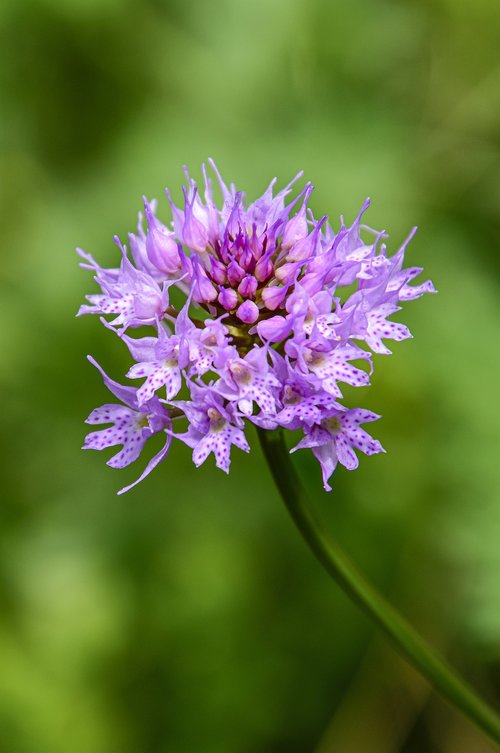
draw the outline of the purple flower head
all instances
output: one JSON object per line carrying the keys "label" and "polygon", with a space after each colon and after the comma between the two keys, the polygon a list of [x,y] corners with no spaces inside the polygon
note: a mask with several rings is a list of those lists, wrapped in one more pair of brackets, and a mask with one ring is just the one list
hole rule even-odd
{"label": "purple flower head", "polygon": [[[85,446],[97,449],[119,444],[123,447],[108,463],[121,468],[137,458],[151,434],[165,433],[166,445],[150,462],[142,477],[166,456],[172,439],[179,439],[193,449],[193,462],[198,466],[213,452],[217,466],[228,472],[232,445],[249,450],[244,432],[249,422],[268,430],[300,430],[305,434],[295,449],[308,447],[320,463],[325,487],[338,462],[351,470],[359,465],[355,449],[370,455],[383,450],[359,425],[379,417],[361,408],[347,409],[341,389],[369,385],[374,354],[390,354],[387,343],[412,337],[406,325],[392,319],[404,302],[434,291],[431,281],[413,284],[422,269],[404,266],[405,253],[414,230],[392,257],[386,250],[387,233],[370,229],[363,221],[368,199],[350,227],[342,218],[336,231],[325,216],[316,221],[309,206],[314,186],[308,182],[291,196],[301,172],[283,189],[275,193],[276,179],[272,180],[261,197],[248,204],[244,193],[225,182],[211,159],[212,178],[203,165],[201,186],[187,172],[182,204],[177,207],[166,189],[173,220],[163,223],[157,216],[156,202],[144,200],[146,227],[140,214],[137,234],[129,234],[130,256],[120,242],[121,262],[116,268],[102,269],[89,254],[79,251],[83,267],[92,271],[101,292],[90,294],[78,314],[95,313],[126,342],[132,361],[126,376],[142,383],[124,388],[103,375],[106,385],[122,402],[93,410],[88,422],[112,425],[88,435]],[[146,326],[151,330],[134,338],[124,331]],[[180,293],[187,298],[181,306],[173,305]]]}

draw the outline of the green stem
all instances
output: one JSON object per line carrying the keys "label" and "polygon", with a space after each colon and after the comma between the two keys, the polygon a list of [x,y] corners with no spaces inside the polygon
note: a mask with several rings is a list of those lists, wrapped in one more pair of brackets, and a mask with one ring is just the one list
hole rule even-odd
{"label": "green stem", "polygon": [[441,695],[458,708],[494,740],[500,744],[500,718],[495,711],[479,698],[476,694],[445,661],[375,589],[361,574],[350,561],[332,538],[326,536],[311,510],[310,502],[290,461],[281,430],[269,431],[258,429],[259,439],[274,479],[287,508],[300,532],[319,561],[337,583],[377,624],[393,642],[410,663],[424,676]]}

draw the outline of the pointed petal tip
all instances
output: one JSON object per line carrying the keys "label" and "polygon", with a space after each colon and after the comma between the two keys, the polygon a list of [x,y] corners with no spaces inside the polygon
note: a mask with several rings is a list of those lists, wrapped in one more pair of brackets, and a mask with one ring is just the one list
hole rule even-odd
{"label": "pointed petal tip", "polygon": [[126,245],[122,243],[118,235],[113,235],[113,240],[115,244],[120,250],[121,251],[124,258],[126,258],[127,250],[127,249]]}

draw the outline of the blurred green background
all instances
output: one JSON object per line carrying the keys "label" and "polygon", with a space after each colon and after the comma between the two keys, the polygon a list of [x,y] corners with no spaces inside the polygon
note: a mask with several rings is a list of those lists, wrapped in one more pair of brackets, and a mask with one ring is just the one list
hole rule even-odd
{"label": "blurred green background", "polygon": [[421,228],[408,251],[408,263],[423,265],[441,293],[408,305],[402,315],[416,339],[395,345],[393,358],[378,357],[372,387],[355,398],[385,417],[374,429],[388,455],[363,459],[357,473],[337,470],[332,494],[324,494],[316,461],[299,452],[293,460],[313,492],[326,524],[375,582],[493,703],[500,695],[499,405],[500,5],[496,0],[429,0],[397,3],[386,0],[213,0],[3,0],[0,6],[1,359],[0,652],[0,752],[13,753],[481,753],[494,748],[430,691],[323,574],[288,521],[252,434],[252,455],[235,452],[229,478],[208,463],[196,471],[185,446],[174,447],[169,461],[127,496],[114,495],[140,471],[107,469],[104,454],[80,452],[88,412],[108,399],[99,377],[84,358],[89,351],[119,380],[127,367],[127,354],[95,318],[74,319],[84,294],[96,290],[89,274],[77,268],[76,244],[110,267],[118,260],[111,236],[134,230],[142,193],[160,198],[160,218],[170,219],[162,189],[168,184],[179,199],[183,162],[199,177],[200,162],[212,155],[225,176],[255,198],[275,174],[283,185],[301,168],[315,185],[314,212],[352,220],[367,194],[373,198],[367,222],[390,232],[393,251],[415,223]]}

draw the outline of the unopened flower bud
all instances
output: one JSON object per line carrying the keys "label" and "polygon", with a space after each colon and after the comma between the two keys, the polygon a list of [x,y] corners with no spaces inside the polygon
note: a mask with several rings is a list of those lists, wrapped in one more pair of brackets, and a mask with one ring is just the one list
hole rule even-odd
{"label": "unopened flower bud", "polygon": [[227,280],[226,270],[226,266],[212,256],[210,258],[210,276],[216,283],[221,285],[226,284]]}
{"label": "unopened flower bud", "polygon": [[183,241],[189,248],[199,253],[205,252],[209,241],[207,228],[194,216],[193,209],[193,205],[196,198],[196,189],[193,193],[193,197],[190,203],[186,192],[183,188],[185,199],[185,206],[183,230]]}
{"label": "unopened flower bud", "polygon": [[289,249],[298,241],[306,237],[308,233],[308,227],[306,214],[307,202],[309,196],[313,189],[311,185],[306,192],[302,206],[299,212],[287,222],[284,230],[281,244],[283,249]]}
{"label": "unopened flower bud", "polygon": [[240,283],[238,287],[238,291],[243,298],[250,298],[254,297],[258,286],[257,280],[251,275],[246,275]]}
{"label": "unopened flower bud", "polygon": [[288,262],[302,262],[308,259],[313,259],[316,255],[318,251],[320,238],[320,232],[321,228],[326,221],[327,217],[325,216],[316,224],[312,232],[306,237],[300,238],[291,248],[286,258]]}
{"label": "unopened flower bud", "polygon": [[229,282],[232,286],[236,287],[243,278],[245,273],[242,267],[233,259],[227,266],[227,277]]}
{"label": "unopened flower bud", "polygon": [[282,305],[286,297],[288,290],[288,286],[272,286],[264,289],[262,292],[262,299],[267,309],[272,311],[275,310]]}
{"label": "unopened flower bud", "polygon": [[294,282],[295,276],[297,271],[301,266],[300,262],[296,262],[292,263],[286,263],[279,267],[275,272],[275,277],[281,282],[290,284]]}
{"label": "unopened flower bud", "polygon": [[268,255],[263,255],[256,264],[254,274],[256,278],[260,282],[265,282],[273,274],[274,268],[272,261]]}
{"label": "unopened flower bud", "polygon": [[180,271],[181,265],[181,259],[177,242],[174,239],[174,234],[167,229],[155,216],[148,202],[144,199],[145,212],[148,224],[148,231],[146,237],[146,253],[151,263],[158,269],[168,275],[173,275]]}
{"label": "unopened flower bud", "polygon": [[219,293],[218,300],[220,304],[225,310],[230,311],[235,309],[238,303],[238,296],[235,290],[228,288],[222,288]]}
{"label": "unopened flower bud", "polygon": [[243,322],[247,324],[252,324],[258,320],[259,316],[259,310],[256,304],[253,301],[247,300],[239,306],[236,312],[236,316]]}
{"label": "unopened flower bud", "polygon": [[[205,271],[201,268],[199,263],[193,265],[193,278],[192,282],[193,300],[199,303],[208,303],[214,301],[217,297],[217,292],[215,287],[208,278]],[[196,256],[194,260],[196,261]]]}

